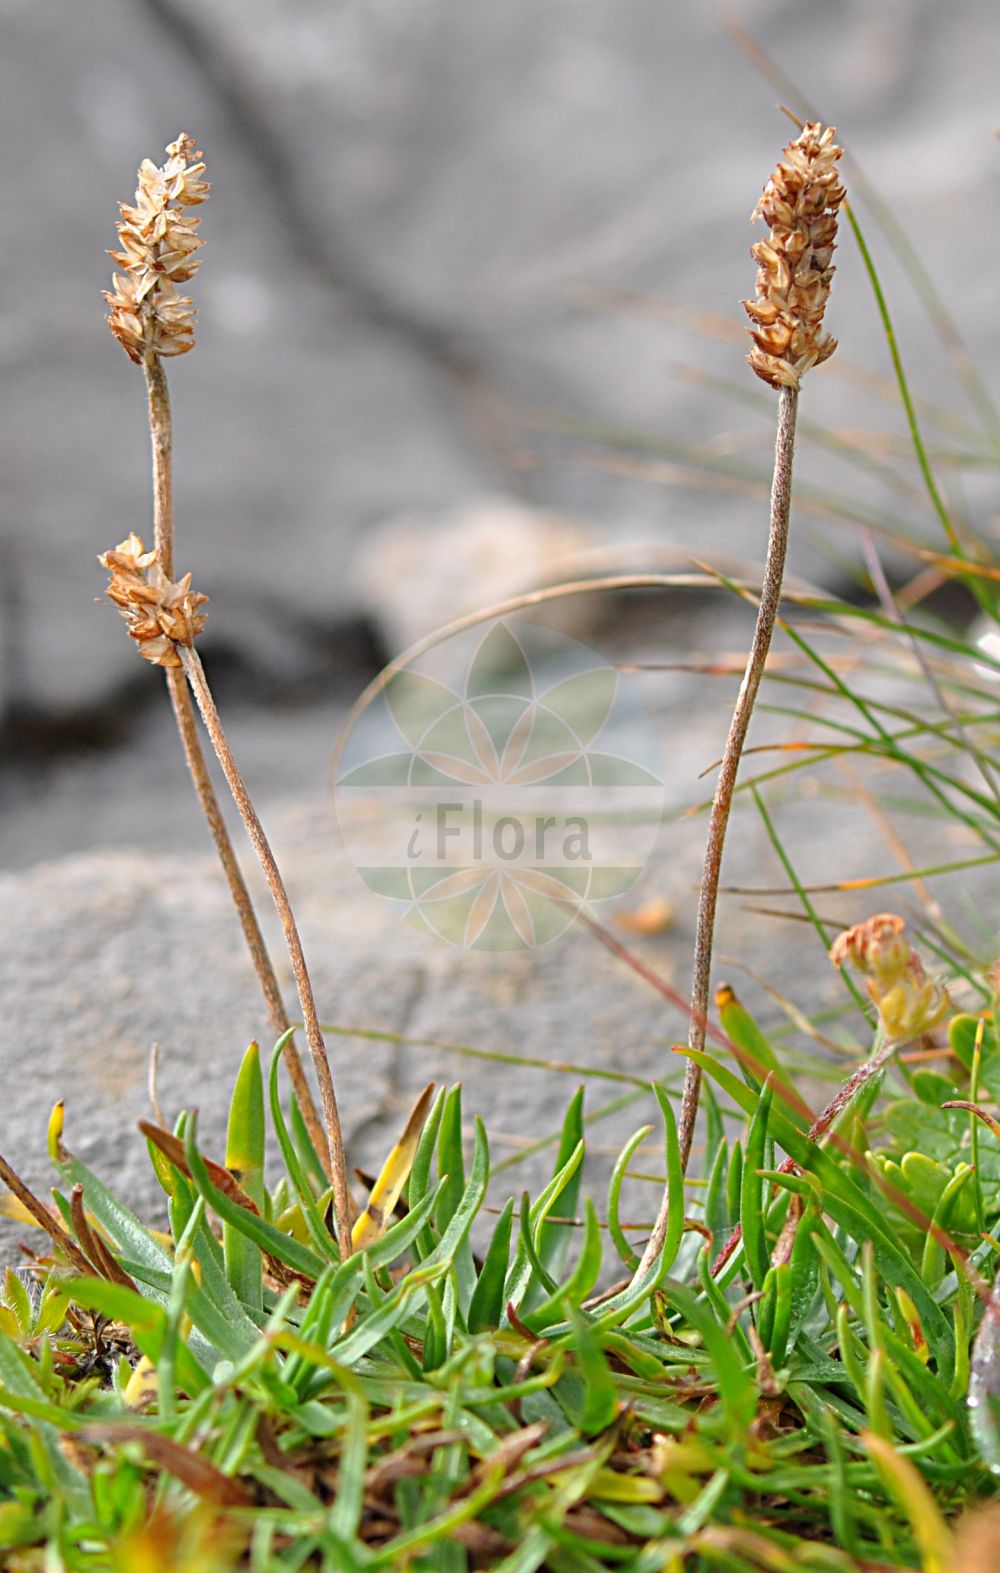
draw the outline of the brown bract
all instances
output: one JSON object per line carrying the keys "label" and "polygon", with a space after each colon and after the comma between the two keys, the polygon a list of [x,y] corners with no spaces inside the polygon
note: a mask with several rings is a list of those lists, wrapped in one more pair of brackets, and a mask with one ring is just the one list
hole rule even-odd
{"label": "brown bract", "polygon": [[904,920],[899,914],[883,913],[875,916],[844,931],[838,936],[830,950],[830,960],[839,967],[848,960],[868,975],[878,977],[889,984],[905,971],[911,955],[910,946],[903,936],[906,925]]}
{"label": "brown bract", "polygon": [[106,592],[125,618],[130,636],[137,642],[140,654],[152,663],[165,667],[178,667],[182,664],[177,646],[191,646],[207,619],[199,609],[209,598],[192,590],[190,573],[175,583],[166,577],[159,565],[157,551],[147,551],[141,539],[133,533],[113,550],[100,555],[98,560],[112,575]]}
{"label": "brown bract", "polygon": [[112,290],[103,293],[110,309],[107,320],[112,331],[132,360],[140,364],[148,353],[164,356],[184,354],[194,346],[195,307],[190,296],[178,294],[176,286],[190,280],[200,264],[192,254],[204,243],[197,232],[199,221],[184,211],[206,199],[210,186],[200,178],[206,168],[192,139],[183,133],[165,149],[169,157],[161,167],[145,159],[140,167],[134,205],[120,204],[121,219],[118,225],[119,249],[108,253],[125,271],[114,275]]}
{"label": "brown bract", "polygon": [[845,195],[837,165],[843,151],[834,141],[835,129],[808,122],[799,136],[790,142],[751,215],[751,223],[763,219],[770,227],[769,238],[752,246],[751,254],[758,264],[757,300],[741,302],[753,322],[749,330],[753,345],[747,360],[757,375],[774,387],[798,388],[803,373],[831,356],[838,341],[820,331],[833,274],[832,257],[836,242],[838,210]]}

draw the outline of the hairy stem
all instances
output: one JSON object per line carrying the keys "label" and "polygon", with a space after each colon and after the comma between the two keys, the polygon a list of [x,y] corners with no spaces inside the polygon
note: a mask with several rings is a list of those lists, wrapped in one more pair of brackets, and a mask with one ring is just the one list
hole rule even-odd
{"label": "hairy stem", "polygon": [[155,546],[159,554],[159,564],[168,579],[174,578],[173,522],[172,421],[168,387],[160,356],[150,352],[143,363],[146,380],[152,461]]}
{"label": "hairy stem", "polygon": [[[280,1037],[290,1025],[275,974],[210,777],[198,733],[194,706],[182,671],[167,668],[166,675],[169,694],[189,773],[214,842],[264,999],[270,1025]],[[169,579],[174,577],[173,546],[172,427],[167,379],[159,356],[150,353],[144,363],[152,453],[155,544],[162,569]],[[331,1180],[326,1139],[298,1050],[290,1038],[283,1052],[290,1081],[311,1138]]]}
{"label": "hairy stem", "polygon": [[[703,1052],[707,1027],[715,921],[724,844],[742,752],[766,662],[780,601],[788,538],[793,457],[798,391],[786,386],[780,392],[767,556],[754,636],[729,731],[716,786],[708,830],[697,920],[688,1047],[697,1052]],[[701,1068],[690,1059],[686,1068],[678,1133],[683,1170],[688,1167],[698,1109],[701,1083]],[[659,1255],[666,1229],[669,1199],[665,1191],[657,1220],[637,1273],[644,1273]]]}
{"label": "hairy stem", "polygon": [[319,1084],[331,1174],[337,1230],[342,1258],[351,1253],[351,1212],[343,1138],[332,1076],[301,942],[280,871],[260,821],[231,752],[199,656],[193,647],[177,646],[185,672],[231,792],[264,873],[281,921],[295,978],[307,1038]]}

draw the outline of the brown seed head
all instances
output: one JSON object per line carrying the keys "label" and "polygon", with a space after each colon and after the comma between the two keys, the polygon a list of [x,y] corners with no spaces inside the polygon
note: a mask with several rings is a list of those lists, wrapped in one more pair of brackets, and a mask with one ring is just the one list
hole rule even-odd
{"label": "brown seed head", "polygon": [[834,141],[835,129],[808,122],[798,137],[790,141],[751,215],[751,222],[763,219],[770,227],[769,240],[756,243],[750,252],[758,264],[756,300],[741,302],[751,319],[749,331],[753,345],[747,360],[757,375],[774,387],[797,388],[804,372],[830,357],[838,341],[820,331],[833,274],[832,257],[835,248],[838,210],[845,194],[836,165],[843,151]]}
{"label": "brown seed head", "polygon": [[125,618],[130,636],[138,643],[140,654],[152,663],[166,667],[179,667],[182,663],[177,647],[181,645],[190,647],[205,623],[205,615],[199,609],[209,598],[192,590],[190,573],[175,583],[166,577],[159,565],[157,551],[146,551],[141,539],[133,533],[114,549],[99,556],[98,562],[112,574],[106,592]]}
{"label": "brown seed head", "polygon": [[210,187],[200,178],[206,168],[192,139],[183,133],[165,149],[169,157],[161,167],[145,159],[139,170],[134,206],[120,203],[119,249],[109,253],[125,272],[113,275],[113,287],[103,295],[110,309],[107,319],[111,330],[132,360],[140,364],[147,354],[180,355],[194,347],[195,309],[191,297],[177,293],[177,286],[192,278],[200,264],[192,255],[204,243],[197,233],[199,221],[184,211],[205,201]]}

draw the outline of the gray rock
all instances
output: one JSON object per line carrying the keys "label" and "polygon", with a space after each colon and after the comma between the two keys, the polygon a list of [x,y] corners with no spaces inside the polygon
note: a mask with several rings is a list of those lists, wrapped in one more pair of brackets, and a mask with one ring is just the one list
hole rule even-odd
{"label": "gray rock", "polygon": [[134,652],[102,596],[104,577],[94,557],[133,528],[150,537],[144,381],[106,332],[100,290],[109,283],[117,201],[131,198],[137,161],[189,126],[209,148],[215,189],[205,230],[212,267],[198,277],[201,328],[195,356],[169,366],[174,408],[178,568],[191,569],[213,603],[205,649],[227,647],[287,683],[316,657],[309,639],[353,617],[343,570],[351,542],[365,522],[405,506],[435,507],[493,484],[493,468],[468,449],[454,405],[414,345],[369,322],[313,276],[262,190],[252,157],[196,69],[139,8],[119,0],[99,0],[85,15],[72,5],[58,6],[59,26],[30,6],[15,6],[8,17],[1,100],[8,170],[20,173],[2,206],[11,263],[5,316],[0,322],[0,361],[17,394],[0,431],[0,461],[6,477],[0,522],[8,698],[29,709],[66,714],[100,705],[139,672]]}
{"label": "gray rock", "polygon": [[[501,498],[474,499],[442,516],[422,516],[409,513],[383,521],[367,534],[358,554],[353,577],[357,604],[381,635],[384,648],[394,655],[460,616],[494,606],[514,596],[594,572],[587,552],[593,545],[594,535],[578,522]],[[556,622],[568,633],[584,634],[594,625],[600,603],[594,598],[576,598],[554,603]]]}
{"label": "gray rock", "polygon": [[[100,321],[116,201],[130,195],[136,163],[185,126],[206,146],[215,191],[206,210],[198,352],[171,368],[177,428],[178,561],[213,598],[207,641],[290,684],[321,657],[323,632],[351,617],[349,562],[371,522],[399,512],[441,510],[488,490],[588,520],[616,551],[635,541],[760,558],[762,501],[713,466],[765,478],[773,401],[743,368],[737,300],[751,288],[746,215],[787,130],[763,84],[707,12],[638,0],[612,10],[594,0],[544,8],[513,0],[475,6],[279,3],[275,0],[95,0],[87,7],[16,0],[6,10],[0,99],[7,185],[0,218],[9,265],[0,325],[0,362],[15,393],[1,431],[0,559],[8,702],[61,714],[97,707],[137,673],[134,654],[104,606],[95,554],[135,527],[149,532],[142,383]],[[764,0],[746,22],[832,117],[913,232],[988,377],[1000,351],[989,269],[967,267],[954,290],[954,256],[986,254],[997,227],[991,60],[999,16],[981,0],[941,14],[928,7],[811,9]],[[844,372],[849,358],[884,372],[887,357],[854,248],[845,242],[830,319],[844,350],[809,386],[808,417],[819,426],[903,430],[898,413]],[[928,507],[874,471],[856,474],[803,431],[800,484],[840,489],[893,525],[932,531]],[[884,242],[873,232],[910,371],[938,402],[952,399],[952,378]],[[802,571],[836,575],[856,557],[848,526],[802,515],[793,546]],[[666,463],[648,471],[648,452],[609,466],[608,433],[623,429],[659,440]],[[729,380],[734,398],[671,372],[675,360]],[[969,492],[975,516],[996,508],[984,470]],[[707,312],[734,327],[728,344],[696,330]],[[691,308],[686,328],[634,300]]]}
{"label": "gray rock", "polygon": [[[578,417],[593,433],[640,432],[662,442],[667,457],[747,456],[750,468],[766,468],[771,399],[742,365],[739,299],[751,290],[749,211],[790,128],[774,107],[775,94],[711,12],[636,0],[610,10],[597,0],[539,8],[528,0],[500,0],[461,9],[439,0],[414,9],[396,1],[290,11],[280,0],[159,0],[230,104],[262,133],[304,236],[355,301],[451,360],[463,390],[507,411],[507,460],[534,457],[530,494],[539,502],[598,520],[616,543],[638,539],[759,555],[759,513],[755,502],[673,474],[672,489],[601,472],[602,448],[551,440],[547,417]],[[997,218],[992,77],[983,65],[1000,20],[981,0],[945,18],[918,4],[889,11],[855,0],[834,12],[765,0],[740,20],[829,120],[916,238],[920,255],[987,374],[1000,357],[1000,334],[987,281],[970,278],[959,299],[952,285],[955,240],[988,246]],[[845,235],[830,316],[843,345],[840,367],[810,381],[807,415],[821,427],[902,431],[900,415],[844,368],[847,360],[888,373],[888,356],[857,249]],[[888,244],[865,216],[912,377],[954,397],[954,380]],[[899,522],[899,484],[847,469],[821,445],[801,455],[800,481],[838,489]],[[801,570],[830,576],[830,544],[798,532],[794,550]],[[728,383],[727,391],[673,373],[677,360]],[[911,529],[932,522],[919,494],[908,512]],[[641,304],[687,309],[686,327]],[[852,559],[851,534],[841,526],[833,554]],[[720,343],[708,314],[732,326],[733,340]]]}

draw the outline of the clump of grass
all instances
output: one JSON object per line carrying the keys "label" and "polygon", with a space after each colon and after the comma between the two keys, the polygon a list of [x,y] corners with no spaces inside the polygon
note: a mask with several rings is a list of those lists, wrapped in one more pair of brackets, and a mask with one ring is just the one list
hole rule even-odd
{"label": "clump of grass", "polygon": [[[0,1302],[0,1546],[10,1573],[406,1569],[656,1573],[969,1572],[997,1560],[997,1520],[984,1509],[1000,1472],[1000,1305],[991,1286],[1000,1249],[1000,1051],[994,933],[967,941],[931,884],[1000,858],[1000,805],[988,759],[997,737],[996,662],[965,634],[918,612],[930,572],[970,582],[988,605],[1000,568],[963,527],[963,553],[919,544],[916,581],[897,593],[873,570],[874,607],[794,591],[779,620],[793,657],[769,668],[773,708],[821,734],[735,781],[747,727],[729,734],[730,799],[712,821],[718,858],[732,799],[755,805],[789,881],[755,898],[790,898],[845,982],[842,1007],[824,1019],[787,1000],[777,1023],[762,1025],[727,986],[708,1010],[711,923],[690,1007],[621,943],[589,927],[695,1022],[699,1034],[678,1053],[704,1083],[702,1173],[684,1175],[690,1131],[676,1120],[670,1088],[602,1070],[648,1112],[615,1161],[600,1207],[591,1192],[583,1091],[568,1102],[548,1183],[535,1196],[498,1193],[485,1127],[466,1127],[460,1086],[422,1093],[358,1214],[337,1190],[334,1146],[293,1079],[287,1107],[278,1076],[292,1039],[284,1021],[265,1071],[252,1044],[236,1077],[224,1154],[202,1151],[194,1111],[141,1125],[168,1219],[165,1232],[144,1224],[73,1151],[57,1104],[48,1133],[56,1180],[50,1205],[0,1157],[6,1214],[43,1230],[45,1243],[5,1276]],[[166,670],[177,717],[192,716],[189,684],[266,869],[268,849],[230,754],[195,649],[204,599],[174,575],[169,500],[169,419],[160,356],[192,347],[190,304],[173,287],[193,271],[194,230],[178,212],[204,185],[193,146],[180,138],[164,168],[142,166],[136,216],[126,211],[116,331],[149,380],[157,496],[155,550],[132,538],[106,557],[114,596],[141,650]],[[780,836],[776,797],[804,771],[851,769],[846,790],[880,816],[900,869],[816,886],[797,871]],[[914,891],[917,914],[882,912],[836,936],[818,904],[825,893],[899,885]],[[780,378],[787,459],[804,340],[757,333],[782,322],[756,304],[753,360],[788,352],[791,381]],[[934,854],[915,866],[886,816],[899,803],[932,826]],[[804,1038],[840,1084],[819,1111],[796,1084]],[[320,1031],[302,961],[299,983],[311,1047]],[[816,313],[799,323],[815,363],[825,355]],[[760,684],[771,626],[743,687]],[[276,1171],[264,1168],[268,1123],[281,1156]],[[475,1045],[429,1046],[424,1052],[484,1055]],[[956,828],[965,840],[956,857],[939,850]],[[612,582],[657,585],[671,578],[649,573]],[[930,465],[910,399],[921,470]],[[869,692],[860,667],[892,682]],[[781,576],[768,569],[776,612]]]}
{"label": "clump of grass", "polygon": [[[819,1135],[773,1044],[731,992],[722,1008],[732,1053],[700,1059],[719,1096],[709,1102],[706,1187],[687,1199],[670,1095],[654,1086],[670,1209],[661,1253],[640,1276],[622,1195],[653,1126],[641,1126],[619,1155],[600,1215],[587,1187],[582,1095],[569,1104],[550,1181],[536,1197],[489,1204],[489,1139],[478,1120],[467,1158],[460,1087],[424,1094],[383,1176],[351,1257],[342,1262],[324,1219],[325,1176],[302,1121],[288,1121],[279,1092],[280,1039],[265,1075],[252,1045],[233,1095],[225,1165],[201,1151],[194,1114],[181,1114],[173,1131],[142,1124],[170,1220],[167,1235],[147,1228],[72,1151],[58,1110],[49,1135],[57,1177],[53,1208],[27,1193],[32,1217],[51,1237],[27,1276],[7,1272],[0,1307],[0,1536],[16,1568],[43,1567],[42,1546],[67,1569],[500,1568],[769,1569],[951,1568],[952,1513],[989,1493],[1000,1453],[992,1314],[975,1333],[984,1271],[998,1248],[990,1233],[1000,1224],[1000,1146],[968,1164],[969,1114],[940,1110],[941,1076],[908,1077],[907,1097],[876,1116],[874,1099],[888,1062],[839,1102],[839,1119]],[[1000,1047],[984,1015],[951,1019],[952,1088],[1000,1094]],[[266,1107],[282,1154],[277,1178],[263,1174]],[[965,1406],[970,1372],[980,1407]]]}

